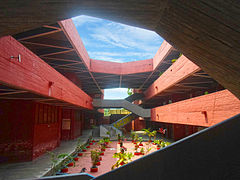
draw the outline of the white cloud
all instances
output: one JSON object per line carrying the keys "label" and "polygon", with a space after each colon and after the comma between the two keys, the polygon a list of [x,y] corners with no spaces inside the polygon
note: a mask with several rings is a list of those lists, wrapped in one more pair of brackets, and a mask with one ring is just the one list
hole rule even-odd
{"label": "white cloud", "polygon": [[92,33],[90,36],[95,39],[104,43],[108,43],[112,45],[113,46],[119,47],[127,49],[138,49],[144,51],[148,51],[152,53],[152,51],[157,51],[155,50],[159,48],[159,44],[161,44],[162,40],[155,32],[147,30],[129,26],[121,24],[115,23],[109,23],[97,28],[91,29]]}
{"label": "white cloud", "polygon": [[79,27],[85,24],[86,23],[92,23],[101,22],[102,20],[98,18],[88,16],[82,15],[80,16],[78,16],[71,19],[73,20],[76,27]]}
{"label": "white cloud", "polygon": [[147,30],[122,24],[109,21],[87,16],[80,16],[74,18],[74,22],[77,27],[82,26],[81,29],[86,28],[81,35],[85,46],[88,52],[90,57],[94,59],[104,60],[118,62],[122,62],[140,60],[152,58],[155,54],[160,46],[163,40],[159,35],[152,31]]}
{"label": "white cloud", "polygon": [[123,99],[127,97],[128,97],[127,90],[127,88],[114,88],[112,89],[105,89],[104,92],[104,99]]}

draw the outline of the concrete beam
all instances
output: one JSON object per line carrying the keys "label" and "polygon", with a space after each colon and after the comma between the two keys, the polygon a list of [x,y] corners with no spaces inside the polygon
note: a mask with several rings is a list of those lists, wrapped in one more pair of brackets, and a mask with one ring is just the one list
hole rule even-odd
{"label": "concrete beam", "polygon": [[123,75],[132,74],[149,72],[153,71],[153,63],[152,59],[143,60],[130,62],[122,63],[113,62],[98,60],[91,59],[91,66],[90,71],[97,73],[105,73],[110,74]]}
{"label": "concrete beam", "polygon": [[155,97],[159,95],[169,88],[175,85],[181,81],[192,75],[196,72],[200,70],[200,67],[199,67],[190,61],[189,59],[182,55],[175,63],[171,66],[144,92],[145,96],[145,101],[146,101]]}
{"label": "concrete beam", "polygon": [[227,90],[223,90],[221,91],[193,98],[162,106],[155,108],[151,109],[151,117],[152,121],[171,123],[184,124],[198,126],[203,126],[208,127],[216,124],[222,121],[240,113],[240,100]]}
{"label": "concrete beam", "polygon": [[[50,97],[62,101],[69,103],[76,106],[88,109],[93,109],[92,104],[92,98],[89,96],[74,84],[58,72],[29,50],[20,43],[10,36],[0,38],[0,83],[4,84],[31,92],[45,97]],[[18,57],[20,55],[22,61],[19,61]],[[15,58],[11,58],[12,55]]]}

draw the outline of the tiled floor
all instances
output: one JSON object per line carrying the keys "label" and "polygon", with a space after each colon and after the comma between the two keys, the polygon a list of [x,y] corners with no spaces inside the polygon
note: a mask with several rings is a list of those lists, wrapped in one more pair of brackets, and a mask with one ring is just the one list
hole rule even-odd
{"label": "tiled floor", "polygon": [[[0,164],[0,180],[7,180],[26,179],[30,179],[42,177],[45,174],[51,169],[51,164],[50,157],[47,153],[34,160],[30,162],[17,163],[5,164]],[[99,168],[99,172],[94,174],[89,172],[89,168],[91,167],[90,150],[88,150],[82,158],[76,164],[76,168],[70,169],[69,170],[70,173],[79,173],[84,166],[87,170],[86,173],[89,173],[96,177],[109,171],[114,163],[115,163],[116,159],[112,158],[113,153],[115,153],[119,147],[116,141],[111,144],[111,148],[107,148],[107,149],[103,158],[102,164]],[[57,154],[66,153],[72,153],[76,146],[77,140],[70,141],[62,142],[61,141],[61,145],[53,151]],[[92,134],[92,130],[85,130],[81,138],[82,142],[85,142]],[[131,143],[126,142],[124,144],[129,150],[134,148],[130,148]],[[143,140],[148,140],[148,136],[143,136]],[[163,139],[167,141],[170,141],[166,139],[159,136],[157,139]],[[142,156],[138,156],[133,158],[133,160],[138,158]],[[130,136],[126,136],[127,139],[130,140]],[[97,140],[100,138],[95,138],[93,139]],[[91,146],[95,148],[97,145]]]}

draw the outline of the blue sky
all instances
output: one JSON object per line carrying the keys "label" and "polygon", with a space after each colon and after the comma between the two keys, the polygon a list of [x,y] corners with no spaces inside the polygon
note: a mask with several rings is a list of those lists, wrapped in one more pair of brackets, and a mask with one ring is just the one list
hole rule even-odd
{"label": "blue sky", "polygon": [[[110,21],[93,17],[87,16],[81,16],[72,18],[73,21],[78,31],[86,49],[89,55],[92,59],[102,60],[116,62],[127,62],[139,60],[149,59],[153,57],[164,40],[160,36],[152,31],[147,30]],[[127,90],[122,89],[109,91],[110,90],[105,90],[105,98],[115,99],[115,98],[119,99],[127,96]]]}

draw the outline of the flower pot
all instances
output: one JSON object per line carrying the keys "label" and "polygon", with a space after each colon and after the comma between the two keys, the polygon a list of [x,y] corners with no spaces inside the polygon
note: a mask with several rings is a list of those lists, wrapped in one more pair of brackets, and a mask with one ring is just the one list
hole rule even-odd
{"label": "flower pot", "polygon": [[142,142],[140,145],[139,143],[139,146],[143,146]]}
{"label": "flower pot", "polygon": [[105,149],[101,149],[101,151],[105,151]]}
{"label": "flower pot", "polygon": [[99,161],[102,161],[102,157],[99,157]]}
{"label": "flower pot", "polygon": [[68,172],[68,168],[65,168],[61,169],[61,172],[64,173]]}
{"label": "flower pot", "polygon": [[75,163],[71,162],[66,166],[70,167],[74,165],[74,164]]}
{"label": "flower pot", "polygon": [[136,144],[136,142],[133,142],[133,144]]}
{"label": "flower pot", "polygon": [[108,145],[110,143],[108,142],[104,142]]}
{"label": "flower pot", "polygon": [[88,150],[84,149],[81,151],[85,152]]}
{"label": "flower pot", "polygon": [[139,148],[139,146],[137,145],[135,145],[135,148]]}
{"label": "flower pot", "polygon": [[104,152],[101,152],[100,155],[104,155]]}
{"label": "flower pot", "polygon": [[144,155],[145,154],[140,152],[140,155]]}
{"label": "flower pot", "polygon": [[134,152],[134,155],[140,155],[140,152]]}
{"label": "flower pot", "polygon": [[160,147],[157,147],[157,150],[160,150]]}
{"label": "flower pot", "polygon": [[90,148],[90,146],[86,146],[86,148]]}
{"label": "flower pot", "polygon": [[92,140],[93,143],[95,143],[95,140]]}
{"label": "flower pot", "polygon": [[93,145],[93,143],[89,143],[89,145]]}
{"label": "flower pot", "polygon": [[96,167],[92,168],[91,167],[90,172],[98,172],[98,168],[97,167],[95,168]]}
{"label": "flower pot", "polygon": [[82,153],[78,153],[78,156],[82,156],[84,154]]}
{"label": "flower pot", "polygon": [[121,161],[120,165],[124,165],[126,163],[122,162]]}
{"label": "flower pot", "polygon": [[74,159],[74,161],[78,161],[79,159],[80,158],[76,157],[72,159]]}
{"label": "flower pot", "polygon": [[98,166],[102,165],[101,164],[99,160],[96,164]]}
{"label": "flower pot", "polygon": [[119,141],[118,144],[121,144]]}

